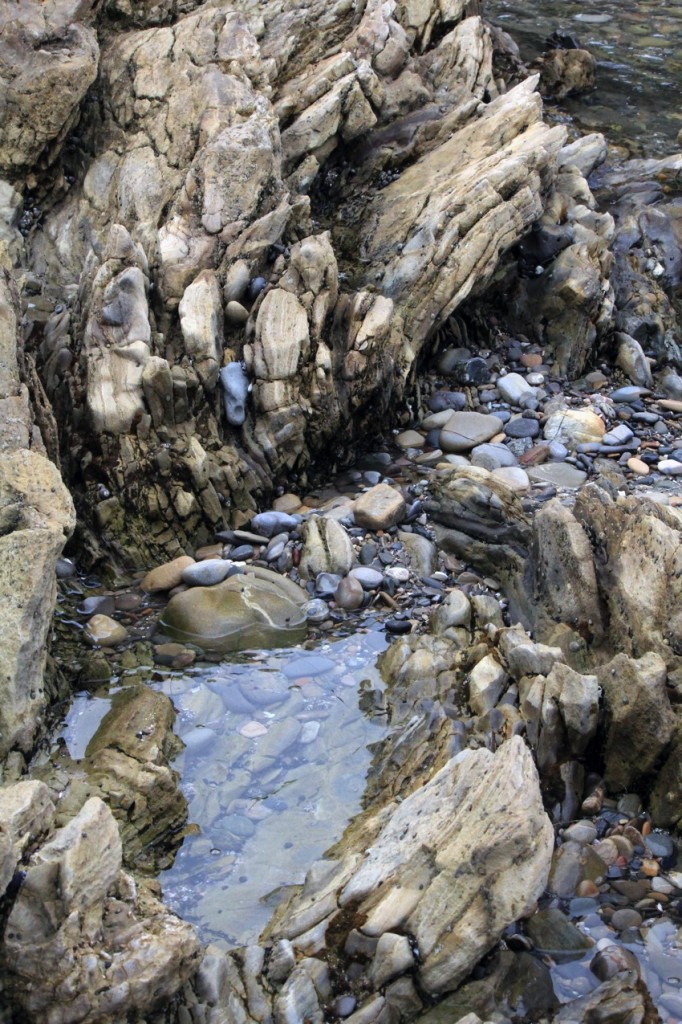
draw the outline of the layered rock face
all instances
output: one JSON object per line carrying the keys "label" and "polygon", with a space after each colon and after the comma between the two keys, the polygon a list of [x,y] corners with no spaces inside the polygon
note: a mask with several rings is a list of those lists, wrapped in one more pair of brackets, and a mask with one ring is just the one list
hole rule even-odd
{"label": "layered rock face", "polygon": [[19,329],[17,296],[8,273],[0,265],[0,549],[2,569],[0,573],[0,619],[4,639],[0,651],[0,758],[13,749],[29,752],[47,701],[44,690],[46,647],[56,595],[56,562],[75,525],[73,504],[57,468],[47,459],[40,430],[35,422],[27,388],[20,375],[19,360],[23,355]]}
{"label": "layered rock face", "polygon": [[[240,525],[260,494],[291,472],[301,473],[313,458],[334,456],[339,446],[401,399],[418,357],[437,330],[467,297],[484,289],[502,258],[540,218],[555,177],[565,130],[545,126],[535,77],[508,90],[495,68],[496,55],[509,44],[459,3],[298,5],[287,1],[268,5],[267,18],[258,4],[109,6],[96,19],[87,5],[49,7],[26,0],[16,12],[12,59],[21,70],[28,60],[29,39],[51,30],[68,51],[68,87],[48,113],[42,101],[11,106],[16,125],[0,154],[7,181],[9,220],[18,221],[26,165],[50,166],[34,183],[48,208],[39,229],[29,233],[24,258],[58,303],[43,329],[34,333],[43,380],[62,426],[61,449],[67,476],[78,483],[90,521],[138,566],[202,543],[217,526]],[[58,145],[80,115],[80,124],[61,153]]]}

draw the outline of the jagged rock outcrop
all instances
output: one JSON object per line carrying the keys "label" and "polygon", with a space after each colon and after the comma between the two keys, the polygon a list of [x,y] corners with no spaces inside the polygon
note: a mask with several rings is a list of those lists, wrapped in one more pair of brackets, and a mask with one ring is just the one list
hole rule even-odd
{"label": "jagged rock outcrop", "polygon": [[23,354],[19,331],[17,297],[8,273],[0,265],[0,566],[0,626],[3,638],[0,654],[0,758],[14,748],[29,752],[47,702],[43,677],[46,659],[46,648],[56,596],[56,562],[76,524],[73,504],[56,467],[45,457],[41,434],[34,421],[27,388],[20,375],[19,359]]}
{"label": "jagged rock outcrop", "polygon": [[[18,788],[25,795],[27,786],[34,786],[28,809],[33,809],[32,821],[24,814],[25,837],[30,845],[30,858],[21,874],[17,892],[5,896],[7,920],[2,949],[3,997],[28,1022],[54,1021],[62,1024],[103,1020],[116,1022],[128,1020],[131,1012],[144,1014],[167,1002],[197,966],[199,944],[192,928],[179,920],[156,899],[151,890],[121,870],[121,841],[114,816],[99,798],[91,797],[69,823],[55,831],[53,825],[54,808],[42,783],[21,783],[4,792],[0,807],[5,828],[8,802]],[[42,835],[49,827],[51,832],[46,842]]]}
{"label": "jagged rock outcrop", "polygon": [[[155,5],[133,14],[125,4],[115,10],[126,30],[112,33],[113,6],[101,15],[102,49],[94,92],[103,102],[88,106],[79,131],[92,150],[76,184],[53,207],[30,240],[29,265],[63,300],[45,327],[40,345],[41,373],[60,420],[73,426],[61,436],[66,475],[75,479],[95,528],[138,565],[200,545],[221,525],[240,526],[259,496],[285,473],[304,471],[312,458],[334,455],[341,430],[359,431],[402,397],[416,360],[439,327],[468,296],[483,291],[503,256],[540,219],[555,178],[565,129],[546,127],[533,77],[508,91],[493,64],[503,39],[459,3],[381,4],[374,0],[351,7],[269,4],[266,19],[256,6]],[[242,361],[253,388],[234,416],[216,386],[220,367]],[[313,18],[319,30],[313,39],[305,29]],[[351,253],[356,265],[350,282],[346,267]]]}

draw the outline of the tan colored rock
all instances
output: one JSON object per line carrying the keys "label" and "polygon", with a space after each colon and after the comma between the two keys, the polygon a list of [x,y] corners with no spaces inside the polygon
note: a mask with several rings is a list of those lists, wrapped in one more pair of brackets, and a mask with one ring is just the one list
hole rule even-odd
{"label": "tan colored rock", "polygon": [[87,623],[84,630],[84,636],[88,642],[96,646],[107,647],[113,647],[125,641],[129,635],[127,629],[120,623],[105,614],[95,614]]}
{"label": "tan colored rock", "polygon": [[196,369],[203,384],[209,390],[215,387],[222,362],[223,342],[223,318],[221,289],[216,275],[213,271],[203,270],[186,289],[178,307],[181,328],[186,352]]}
{"label": "tan colored rock", "polygon": [[54,808],[47,786],[42,782],[35,780],[27,780],[0,789],[0,894],[4,894],[13,876],[15,869],[27,847],[48,831],[54,817]]}
{"label": "tan colored rock", "polygon": [[141,589],[149,593],[153,593],[171,590],[182,582],[182,572],[189,566],[195,564],[195,560],[189,556],[184,555],[149,571],[140,583]]}
{"label": "tan colored rock", "polygon": [[196,966],[198,942],[192,928],[171,915],[148,891],[144,885],[121,873],[121,844],[114,818],[104,803],[96,797],[87,801],[78,815],[32,855],[19,893],[14,902],[4,940],[5,992],[27,1021],[51,1019],[93,1024],[104,1017],[114,1022],[133,1009],[143,1014],[171,998]]}
{"label": "tan colored rock", "polygon": [[549,416],[544,427],[544,438],[549,441],[558,441],[573,450],[580,444],[600,442],[606,430],[605,424],[601,417],[589,408],[569,409],[558,411]]}
{"label": "tan colored rock", "polygon": [[293,377],[297,373],[300,357],[307,357],[309,346],[309,328],[306,313],[295,295],[280,289],[274,289],[267,294],[260,307],[256,323],[256,339],[254,347],[254,373],[261,379],[267,381],[277,381]]}
{"label": "tan colored rock", "polygon": [[553,838],[551,825],[543,810],[533,759],[521,739],[516,738],[505,743],[494,756],[487,751],[466,752],[451,760],[427,785],[414,792],[396,807],[372,843],[341,892],[340,907],[354,905],[359,913],[377,912],[391,900],[396,887],[414,892],[415,906],[404,919],[385,922],[392,930],[404,930],[414,936],[420,951],[419,980],[425,991],[433,995],[455,988],[485,951],[493,945],[505,925],[526,913],[545,886],[551,861]]}
{"label": "tan colored rock", "polygon": [[302,529],[303,542],[299,570],[304,579],[313,579],[318,573],[327,572],[345,576],[352,567],[354,555],[352,544],[346,530],[333,519],[326,517],[312,517],[304,525]]}
{"label": "tan colored rock", "polygon": [[99,53],[95,32],[87,23],[92,2],[54,4],[47,8],[36,0],[23,0],[11,9],[6,7],[0,12],[0,100],[4,113],[3,139],[0,148],[0,171],[11,174],[31,167],[45,152],[56,155],[62,142],[79,117],[79,105],[96,77]]}
{"label": "tan colored rock", "polygon": [[404,517],[406,510],[405,502],[400,492],[389,485],[380,483],[373,487],[356,499],[353,509],[355,521],[358,526],[371,530],[384,530],[399,523]]}

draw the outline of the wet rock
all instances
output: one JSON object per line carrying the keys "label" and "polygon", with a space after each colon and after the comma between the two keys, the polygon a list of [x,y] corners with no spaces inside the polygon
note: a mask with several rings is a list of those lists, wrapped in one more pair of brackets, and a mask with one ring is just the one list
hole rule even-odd
{"label": "wet rock", "polygon": [[312,579],[322,573],[336,574],[342,576],[348,573],[353,563],[354,553],[350,539],[345,529],[332,518],[324,517],[312,517],[302,527],[303,546],[298,569],[304,579]]}
{"label": "wet rock", "polygon": [[616,975],[596,988],[589,994],[566,1003],[559,1011],[554,1018],[557,1024],[567,1024],[576,1020],[583,1020],[591,1018],[596,1014],[602,1020],[611,1024],[626,1020],[634,1024],[645,1024],[659,1017],[647,989],[639,980],[635,970],[627,970]]}
{"label": "wet rock", "polygon": [[334,597],[335,603],[341,608],[345,610],[353,610],[361,607],[364,599],[364,590],[360,581],[350,576],[346,576],[339,584],[335,592]]}
{"label": "wet rock", "polygon": [[372,530],[385,530],[400,523],[405,518],[406,508],[405,502],[400,492],[387,484],[377,484],[358,498],[355,502],[353,512],[356,524],[361,527]]}
{"label": "wet rock", "polygon": [[589,91],[595,87],[597,62],[593,54],[584,49],[557,49],[548,50],[540,59],[541,79],[541,88],[543,95],[550,96],[559,102],[569,96]]}
{"label": "wet rock", "polygon": [[252,647],[284,644],[296,641],[304,635],[306,621],[304,607],[308,600],[307,593],[284,577],[265,569],[254,567],[243,574],[230,577],[222,583],[209,587],[194,587],[173,597],[165,609],[159,624],[163,632],[183,643],[195,643],[208,650],[231,651]]}
{"label": "wet rock", "polygon": [[299,525],[300,519],[281,511],[270,511],[260,513],[252,518],[251,523],[251,527],[256,533],[265,537],[270,538],[280,533],[284,532],[288,533],[295,529]]}
{"label": "wet rock", "polygon": [[125,641],[129,635],[125,627],[107,615],[97,614],[89,619],[84,630],[84,636],[88,642],[94,645],[104,647],[111,647],[116,646]]}
{"label": "wet rock", "polygon": [[582,933],[560,910],[553,908],[545,908],[530,916],[525,924],[525,929],[538,951],[550,955],[558,962],[581,958],[593,944],[592,940]]}

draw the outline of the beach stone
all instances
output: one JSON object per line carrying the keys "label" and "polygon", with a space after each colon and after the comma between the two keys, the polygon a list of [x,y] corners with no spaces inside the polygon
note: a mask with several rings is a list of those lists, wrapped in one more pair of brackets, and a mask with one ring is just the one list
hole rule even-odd
{"label": "beach stone", "polygon": [[412,571],[419,576],[429,576],[436,570],[438,554],[437,548],[433,541],[419,534],[399,531],[398,539],[404,548]]}
{"label": "beach stone", "polygon": [[620,367],[633,384],[649,389],[653,387],[653,379],[650,365],[639,342],[634,338],[622,332],[616,332],[614,337],[618,345],[618,350],[615,364]]}
{"label": "beach stone", "polygon": [[334,596],[334,600],[337,606],[345,610],[354,610],[358,608],[362,605],[364,598],[364,590],[360,581],[350,576],[346,576],[339,584]]}
{"label": "beach stone", "polygon": [[539,952],[551,955],[558,963],[582,957],[586,950],[593,946],[593,941],[572,924],[563,912],[557,908],[548,907],[538,911],[529,917],[525,923],[525,930]]}
{"label": "beach stone", "polygon": [[584,484],[587,478],[587,474],[571,465],[564,463],[549,463],[533,467],[528,470],[528,476],[532,481],[570,489],[578,489]]}
{"label": "beach stone", "polygon": [[259,535],[270,538],[280,533],[291,533],[299,524],[300,518],[286,513],[272,510],[255,515],[251,520],[251,528]]}
{"label": "beach stone", "polygon": [[501,431],[503,426],[502,421],[495,416],[472,412],[454,412],[441,431],[439,445],[444,452],[454,453],[468,451],[489,440]]}
{"label": "beach stone", "polygon": [[90,643],[97,646],[106,647],[116,646],[126,640],[129,634],[126,628],[115,620],[106,615],[95,614],[87,623],[84,629],[84,637]]}
{"label": "beach stone", "polygon": [[529,490],[531,485],[529,477],[525,470],[519,466],[503,466],[493,470],[491,475],[493,479],[500,481],[517,493],[525,493]]}
{"label": "beach stone", "polygon": [[387,484],[379,483],[356,499],[353,509],[353,513],[356,524],[360,527],[371,530],[385,530],[396,525],[404,519],[406,512],[406,505],[401,492]]}
{"label": "beach stone", "polygon": [[370,567],[361,566],[352,569],[349,573],[349,577],[354,578],[360,582],[364,590],[374,590],[380,587],[384,581],[384,577],[383,573]]}
{"label": "beach stone", "polygon": [[242,563],[254,557],[255,550],[252,544],[241,544],[230,549],[230,560],[234,563]]}
{"label": "beach stone", "polygon": [[475,466],[481,466],[492,471],[501,467],[514,467],[517,463],[516,457],[505,444],[484,443],[474,448],[471,452],[470,456],[471,464]]}
{"label": "beach stone", "polygon": [[[231,362],[220,370],[219,377],[223,393],[223,402],[226,418],[231,425],[239,427],[243,424],[246,418],[246,406],[249,390],[249,380],[245,370],[240,362]],[[240,305],[234,302],[234,306]]]}
{"label": "beach stone", "polygon": [[614,427],[602,436],[601,443],[608,446],[617,446],[626,444],[634,438],[634,432],[626,424],[622,423]]}
{"label": "beach stone", "polygon": [[499,377],[496,383],[496,387],[505,401],[512,405],[518,406],[524,397],[534,397],[535,393],[534,388],[530,386],[524,377],[517,373],[510,373]]}
{"label": "beach stone", "polygon": [[461,392],[456,392],[441,390],[432,393],[429,399],[428,405],[432,412],[437,413],[446,410],[462,411],[466,408],[467,402],[466,395]]}
{"label": "beach stone", "polygon": [[637,402],[644,396],[650,393],[645,387],[633,386],[622,387],[611,392],[609,396],[612,401],[618,403],[629,404]]}
{"label": "beach stone", "polygon": [[414,430],[408,430],[400,433],[395,437],[395,441],[400,447],[405,449],[410,448],[423,448],[425,443],[424,435]]}
{"label": "beach stone", "polygon": [[422,429],[429,432],[436,429],[439,431],[447,422],[452,414],[453,410],[449,408],[437,412],[433,412],[422,420],[421,425]]}
{"label": "beach stone", "polygon": [[650,468],[647,463],[636,457],[632,457],[627,460],[627,466],[631,471],[640,476],[647,476],[650,472]]}
{"label": "beach stone", "polygon": [[238,301],[232,299],[227,304],[225,308],[225,317],[228,323],[235,325],[244,325],[248,319],[249,314],[247,309]]}
{"label": "beach stone", "polygon": [[659,462],[657,466],[658,471],[668,476],[677,476],[682,474],[682,463],[672,459],[664,459]]}
{"label": "beach stone", "polygon": [[273,510],[287,514],[292,514],[297,512],[301,507],[302,503],[300,498],[294,494],[289,492],[280,496],[273,501]]}
{"label": "beach stone", "polygon": [[312,516],[302,527],[303,548],[300,555],[299,571],[303,579],[312,579],[323,573],[336,574],[340,576],[346,575],[353,564],[354,554],[350,539],[345,529],[332,518]]}
{"label": "beach stone", "polygon": [[308,622],[314,623],[320,623],[327,620],[330,616],[330,611],[325,601],[320,598],[308,601],[304,607],[304,611]]}
{"label": "beach stone", "polygon": [[194,643],[207,650],[227,652],[260,646],[267,647],[292,642],[305,636],[305,616],[304,607],[308,600],[308,594],[285,577],[266,569],[254,566],[242,574],[231,576],[223,582],[210,587],[194,587],[173,597],[164,611],[158,627],[172,638],[184,643]]}
{"label": "beach stone", "polygon": [[285,664],[282,670],[288,679],[295,679],[308,676],[313,677],[325,674],[331,671],[336,667],[336,663],[331,659],[322,655],[311,653],[293,659]]}
{"label": "beach stone", "polygon": [[512,419],[504,425],[504,431],[507,437],[516,439],[523,438],[535,438],[539,436],[540,432],[540,423],[535,419],[520,416]]}
{"label": "beach stone", "polygon": [[560,410],[550,415],[547,420],[544,427],[544,438],[549,441],[558,441],[573,450],[580,444],[593,442],[600,443],[606,430],[603,419],[589,408]]}
{"label": "beach stone", "polygon": [[181,579],[183,583],[189,586],[211,586],[221,582],[227,577],[232,567],[232,562],[222,559],[207,559],[189,566],[183,570]]}
{"label": "beach stone", "polygon": [[173,589],[181,584],[183,571],[190,566],[195,564],[195,560],[189,556],[181,556],[171,561],[163,564],[148,572],[140,584],[141,589],[148,593],[156,593]]}
{"label": "beach stone", "polygon": [[549,443],[548,447],[550,458],[559,461],[563,461],[570,453],[568,448],[560,442],[555,440],[550,442]]}

